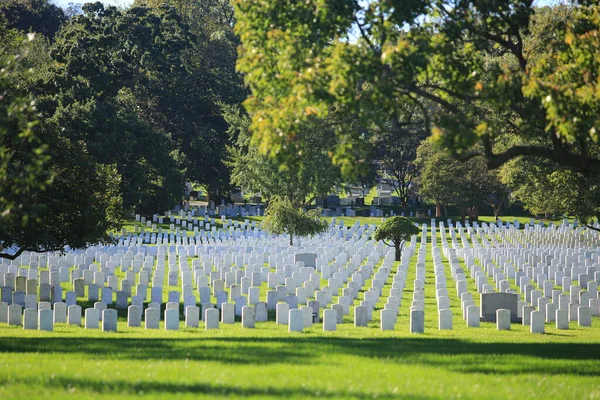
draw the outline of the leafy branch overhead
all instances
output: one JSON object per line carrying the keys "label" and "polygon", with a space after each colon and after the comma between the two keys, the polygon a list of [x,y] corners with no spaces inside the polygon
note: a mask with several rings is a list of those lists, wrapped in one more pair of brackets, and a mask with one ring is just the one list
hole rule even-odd
{"label": "leafy branch overhead", "polygon": [[[236,0],[235,5],[237,22],[236,29],[242,41],[237,69],[243,73],[253,95],[244,103],[252,115],[251,129],[261,150],[286,163],[307,146],[297,137],[298,124],[314,116],[325,117],[340,104],[356,114],[365,126],[400,114],[406,103],[418,109],[435,138],[454,154],[463,157],[483,156],[491,169],[519,156],[541,157],[580,172],[600,173],[599,129],[600,107],[598,84],[600,41],[597,34],[600,21],[600,6],[594,1],[579,1],[579,5],[536,9],[530,0],[468,1],[441,0],[383,1],[358,1],[351,0],[290,2],[283,0]],[[333,157],[346,174],[359,165],[351,160],[353,141],[346,140],[353,130],[342,124],[338,128],[339,142]],[[499,145],[506,136],[520,139],[508,146]]]}

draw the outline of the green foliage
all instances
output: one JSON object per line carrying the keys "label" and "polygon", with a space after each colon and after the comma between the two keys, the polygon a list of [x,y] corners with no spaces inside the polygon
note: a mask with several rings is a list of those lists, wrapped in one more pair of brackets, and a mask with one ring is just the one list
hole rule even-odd
{"label": "green foliage", "polygon": [[420,233],[419,229],[415,226],[413,222],[407,218],[398,216],[389,218],[381,225],[377,229],[374,234],[373,239],[377,241],[390,241],[397,243],[410,240],[411,236]]}
{"label": "green foliage", "polygon": [[487,204],[492,205],[497,216],[501,206],[508,202],[508,189],[500,182],[497,172],[488,170],[483,159],[479,157],[473,158],[465,162],[457,161],[446,152],[430,142],[426,141],[417,149],[418,157],[417,161],[420,167],[419,184],[419,194],[429,201],[443,205],[453,205],[459,208],[463,216],[468,213],[471,218],[476,220],[478,216],[478,207]]}
{"label": "green foliage", "polygon": [[[11,32],[4,31],[0,36],[5,47],[0,55],[0,226],[13,226],[17,228],[22,227],[31,219],[37,218],[39,210],[37,205],[31,201],[34,193],[44,189],[50,182],[51,178],[47,171],[49,159],[47,146],[35,132],[34,128],[37,122],[35,101],[29,96],[16,93],[15,86],[22,71],[21,64],[24,55],[6,54],[15,49],[10,47],[20,47],[23,52],[27,51],[30,43],[23,43],[23,39]],[[0,234],[0,240],[4,239]]]}
{"label": "green foliage", "polygon": [[317,234],[326,231],[328,226],[326,221],[321,218],[319,209],[314,209],[305,211],[291,203],[288,199],[274,198],[268,205],[263,223],[263,227],[270,232],[277,234],[288,234],[290,237],[290,245],[293,245],[293,236],[307,236]]}
{"label": "green foliage", "polygon": [[[382,241],[388,245],[388,246],[395,247],[395,257],[396,261],[400,261],[400,249],[404,242],[410,240],[411,236],[419,233],[420,231],[410,219],[399,216],[395,216],[390,218],[389,218],[377,228],[373,235],[373,239],[377,241]],[[387,244],[388,240],[393,244]]]}
{"label": "green foliage", "polygon": [[0,23],[4,16],[5,26],[10,29],[15,29],[24,33],[34,32],[40,34],[49,39],[52,40],[61,27],[66,23],[67,19],[62,9],[46,0],[4,0],[0,5]]}
{"label": "green foliage", "polygon": [[[389,119],[382,127],[372,126],[370,130],[373,136],[375,156],[381,168],[381,172],[387,176],[388,180],[401,202],[402,206],[406,206],[411,195],[415,193],[415,185],[418,172],[418,167],[416,163],[417,151],[418,146],[427,136],[424,126],[425,124],[414,111],[401,125],[397,119]],[[403,114],[409,114],[408,110]]]}
{"label": "green foliage", "polygon": [[[597,30],[600,6],[596,2],[576,7],[534,8],[530,0],[460,1],[357,2],[353,0],[298,2],[250,0],[236,0],[237,28],[242,42],[238,66],[252,92],[245,105],[252,115],[252,130],[262,152],[286,163],[305,146],[296,135],[298,123],[314,116],[325,117],[340,103],[357,115],[362,125],[383,124],[388,117],[400,115],[407,104],[419,109],[435,138],[454,154],[464,156],[483,155],[489,168],[494,168],[519,155],[544,157],[574,170],[600,174],[597,134],[597,95],[598,47]],[[339,139],[334,158],[345,173],[354,169],[352,131],[346,123],[338,128]],[[519,139],[508,147],[498,146],[506,137]],[[536,145],[529,141],[533,139],[547,139]]]}
{"label": "green foliage", "polygon": [[569,16],[568,20],[551,42],[552,46],[548,50],[532,68],[532,73],[525,89],[526,96],[540,99],[546,112],[547,125],[546,130],[553,133],[568,145],[574,145],[581,153],[582,158],[581,163],[589,161],[588,157],[596,159],[598,155],[600,132],[600,83],[599,79],[600,61],[597,56],[600,51],[600,40],[598,33],[600,22],[600,4],[591,6],[581,6],[573,9]]}
{"label": "green foliage", "polygon": [[13,258],[25,251],[60,251],[66,247],[81,248],[94,243],[111,241],[107,233],[120,225],[122,205],[119,189],[120,178],[113,167],[98,164],[89,156],[83,143],[62,135],[63,131],[50,123],[38,119],[35,100],[24,93],[25,82],[29,81],[28,43],[24,44],[17,36],[3,35],[4,43],[12,37],[16,42],[11,47],[21,47],[21,57],[0,57],[3,68],[0,74],[0,86],[3,91],[0,107],[0,207],[0,257]]}
{"label": "green foliage", "polygon": [[173,129],[170,98],[173,94],[171,89],[184,69],[183,52],[189,48],[186,30],[171,9],[161,10],[155,13],[146,8],[133,8],[122,12],[113,7],[104,8],[101,3],[84,5],[85,14],[74,18],[58,35],[51,50],[54,64],[50,76],[45,76],[43,82],[36,86],[43,100],[42,110],[47,119],[47,123],[63,130],[63,135],[84,142],[90,155],[101,164],[115,165],[122,178],[120,182],[124,206],[127,210],[150,214],[167,210],[181,200],[184,184],[184,167]]}
{"label": "green foliage", "polygon": [[503,165],[500,174],[502,180],[509,188],[513,197],[522,202],[524,207],[532,213],[538,215],[542,214],[551,215],[555,214],[575,216],[578,220],[586,224],[590,224],[600,217],[600,206],[598,200],[600,196],[600,179],[594,175],[577,173],[547,160],[537,159],[517,158]]}
{"label": "green foliage", "polygon": [[207,191],[209,198],[219,201],[219,197],[227,197],[231,189],[229,170],[222,161],[227,157],[225,146],[229,144],[228,125],[222,116],[221,104],[231,105],[240,104],[247,95],[241,75],[236,72],[235,66],[239,41],[233,32],[233,9],[227,0],[208,0],[199,2],[188,0],[157,1],[153,0],[138,0],[134,4],[147,5],[156,10],[163,8],[168,5],[173,7],[183,23],[189,28],[190,38],[190,48],[184,53],[185,71],[170,88],[171,93],[164,105],[169,114],[162,119],[169,124],[168,129],[186,158],[186,175],[189,180],[200,183]]}
{"label": "green foliage", "polygon": [[275,160],[261,154],[251,140],[251,135],[249,130],[250,118],[236,106],[231,107],[225,106],[224,111],[225,120],[229,123],[232,145],[228,147],[228,159],[226,163],[231,169],[231,177],[232,183],[246,190],[257,192],[268,198],[276,196],[284,198],[297,208],[309,204],[317,197],[326,196],[334,186],[340,183],[340,176],[339,169],[333,165],[327,151],[335,140],[333,132],[327,125],[325,121],[314,120],[309,123],[299,132],[305,142],[310,145],[311,150],[298,156],[298,162],[291,165],[286,169],[281,169]]}

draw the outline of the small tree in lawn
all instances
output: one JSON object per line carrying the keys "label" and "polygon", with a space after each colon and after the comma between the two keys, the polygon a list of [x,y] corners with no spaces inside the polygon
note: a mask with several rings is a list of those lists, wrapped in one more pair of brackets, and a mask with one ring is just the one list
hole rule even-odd
{"label": "small tree in lawn", "polygon": [[324,232],[327,228],[327,222],[321,219],[320,214],[318,209],[306,211],[294,206],[290,201],[280,198],[274,198],[266,209],[266,216],[263,225],[269,232],[280,234],[287,233],[290,237],[290,245],[293,245],[293,236],[306,236]]}
{"label": "small tree in lawn", "polygon": [[[381,225],[377,229],[372,238],[377,241],[381,240],[387,245],[395,248],[395,260],[400,262],[401,249],[405,241],[409,240],[412,235],[419,233],[419,230],[408,218],[396,216],[388,219]],[[392,245],[388,243],[392,241]]]}

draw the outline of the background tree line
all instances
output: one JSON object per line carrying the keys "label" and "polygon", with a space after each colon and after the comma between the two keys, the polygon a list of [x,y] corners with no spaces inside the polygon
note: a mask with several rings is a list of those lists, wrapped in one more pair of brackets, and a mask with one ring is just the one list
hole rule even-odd
{"label": "background tree line", "polygon": [[[0,239],[3,253],[12,246],[19,250],[58,250],[66,246],[80,247],[108,238],[107,232],[119,226],[123,218],[135,212],[149,215],[167,210],[181,202],[186,180],[203,185],[213,200],[227,195],[231,188],[228,168],[224,164],[228,127],[221,112],[222,105],[241,103],[247,94],[235,69],[237,40],[232,31],[232,7],[226,3],[213,2],[213,7],[179,8],[175,5],[137,3],[125,10],[90,2],[82,8],[82,14],[67,18],[62,10],[45,0],[10,0],[0,5],[0,61],[5,68],[1,78],[0,114],[2,119],[0,209]],[[230,13],[229,17],[215,18],[223,7]]]}

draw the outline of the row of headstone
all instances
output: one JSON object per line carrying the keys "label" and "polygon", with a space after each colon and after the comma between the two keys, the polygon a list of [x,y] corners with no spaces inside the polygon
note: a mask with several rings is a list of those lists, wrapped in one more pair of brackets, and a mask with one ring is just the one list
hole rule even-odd
{"label": "row of headstone", "polygon": [[[481,318],[485,320],[491,314],[497,320],[499,311],[503,305],[510,305],[509,314],[510,321],[515,321],[514,307],[523,324],[530,326],[531,332],[544,333],[544,322],[555,322],[557,329],[568,329],[568,321],[578,321],[579,326],[591,326],[591,315],[600,315],[600,301],[597,289],[597,282],[588,280],[589,274],[578,274],[580,283],[585,284],[588,290],[582,298],[580,285],[571,285],[571,278],[562,276],[562,269],[558,260],[573,262],[569,255],[561,254],[560,249],[552,251],[552,255],[536,247],[516,248],[512,246],[516,238],[507,238],[502,229],[493,232],[481,230],[475,232],[467,230],[474,247],[470,246],[465,232],[459,229],[461,244],[453,240],[453,246],[463,257],[466,265],[471,268],[471,276],[476,279],[477,290],[484,293],[481,297]],[[596,254],[592,251],[583,251],[578,261],[586,264],[595,274],[595,267],[589,264]],[[557,279],[548,279],[548,270],[569,281],[562,282],[562,287],[569,295],[554,289]],[[524,301],[518,301],[518,296],[510,287],[510,279],[514,279],[524,297]],[[492,276],[495,286],[490,287],[485,283],[487,276]],[[503,320],[497,327],[506,326],[505,311],[501,312]],[[538,262],[538,267],[531,267],[524,260],[534,263]],[[446,252],[455,256],[454,249],[450,249],[446,246]],[[482,268],[474,263],[476,258],[486,268]],[[450,235],[454,238],[454,230],[450,226]],[[491,295],[495,290],[499,290],[498,294]],[[530,242],[531,245],[540,245],[536,242]],[[529,240],[540,239],[532,236]],[[506,242],[511,247],[503,247]],[[487,311],[484,299],[487,299]]]}

